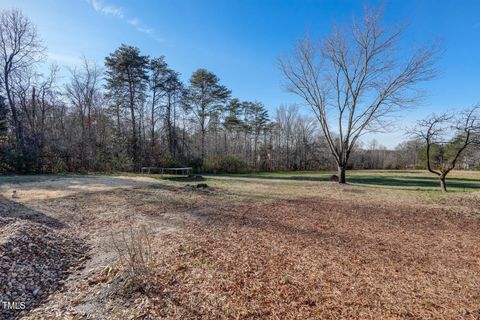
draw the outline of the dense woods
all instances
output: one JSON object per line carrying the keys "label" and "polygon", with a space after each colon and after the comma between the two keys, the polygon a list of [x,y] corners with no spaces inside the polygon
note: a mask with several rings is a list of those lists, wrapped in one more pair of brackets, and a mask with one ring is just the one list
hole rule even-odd
{"label": "dense woods", "polygon": [[[356,135],[348,137],[343,131],[325,130],[325,120],[304,112],[298,105],[266,106],[259,101],[246,101],[234,96],[217,75],[211,71],[201,68],[193,72],[188,81],[184,82],[181,75],[169,66],[165,57],[144,55],[139,48],[123,44],[105,58],[104,65],[83,58],[82,64],[68,70],[69,79],[59,79],[60,68],[56,66],[45,67],[46,49],[33,23],[20,10],[1,10],[0,18],[0,171],[5,172],[29,173],[108,171],[138,171],[141,166],[191,166],[200,171],[211,172],[223,172],[336,169],[337,167],[363,169],[402,168],[425,168],[425,147],[421,139],[414,138],[401,144],[394,150],[389,150],[376,141],[362,142],[359,138],[363,133],[375,131],[375,127],[368,127],[360,118],[361,131],[353,125],[345,130]],[[429,51],[420,56],[416,56],[400,75],[402,81],[388,99],[388,108],[406,103],[409,96],[403,96],[402,86],[409,87],[411,83],[430,77]],[[478,149],[471,148],[458,159],[458,166],[471,169],[478,166]],[[334,67],[342,68],[337,58],[343,45],[331,41],[328,53]],[[341,112],[348,110],[357,99],[351,96],[347,88],[342,95],[346,102],[338,107]],[[378,72],[383,72],[390,67],[392,72],[397,70],[396,66],[378,65],[367,79],[379,79]],[[363,87],[383,89],[372,83],[359,83],[355,92],[363,92]],[[314,54],[306,41],[301,48],[304,54]],[[286,74],[292,76],[295,69],[290,65],[284,65]],[[339,89],[345,90],[349,74],[345,74]],[[378,56],[370,57],[378,64],[385,52],[381,51]],[[367,47],[374,43],[371,39],[362,39]],[[423,69],[412,70],[412,63],[418,68],[424,62]],[[355,66],[347,65],[344,70],[353,70]],[[389,48],[389,41],[379,49]],[[317,110],[322,111],[323,105],[316,105]]]}

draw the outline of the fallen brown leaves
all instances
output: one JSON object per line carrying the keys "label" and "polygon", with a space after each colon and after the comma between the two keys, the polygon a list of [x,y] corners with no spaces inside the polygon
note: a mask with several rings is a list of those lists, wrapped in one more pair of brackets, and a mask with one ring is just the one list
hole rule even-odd
{"label": "fallen brown leaves", "polygon": [[480,241],[478,220],[465,218],[453,218],[447,212],[420,210],[405,206],[368,206],[317,198],[266,204],[255,204],[232,207],[224,204],[211,207],[207,212],[203,211],[201,220],[187,224],[185,233],[167,238],[164,246],[172,246],[176,249],[161,257],[160,276],[164,294],[155,312],[165,317],[180,318],[268,318],[276,319],[337,318],[455,318],[476,319],[480,318]]}
{"label": "fallen brown leaves", "polygon": [[[249,180],[239,181],[208,181],[214,188],[210,191],[201,191],[169,185],[147,186],[131,190],[115,190],[69,196],[36,204],[72,228],[87,233],[100,249],[104,244],[100,240],[114,228],[118,228],[129,218],[136,223],[146,223],[157,231],[153,247],[156,254],[156,271],[150,280],[153,291],[114,297],[116,272],[106,277],[99,265],[91,265],[92,271],[82,281],[81,275],[67,283],[65,291],[57,294],[42,308],[31,314],[31,318],[81,319],[85,318],[112,319],[341,319],[480,319],[480,220],[478,214],[480,200],[476,194],[461,194],[438,199],[423,199],[427,194],[404,191],[296,182],[289,183]],[[98,252],[93,254],[92,261],[98,256]]]}

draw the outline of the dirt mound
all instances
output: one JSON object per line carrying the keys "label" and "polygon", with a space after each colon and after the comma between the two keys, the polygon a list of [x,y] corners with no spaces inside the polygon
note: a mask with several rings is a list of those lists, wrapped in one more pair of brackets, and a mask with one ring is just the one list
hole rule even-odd
{"label": "dirt mound", "polygon": [[82,241],[55,229],[31,221],[13,218],[0,218],[0,298],[2,305],[0,305],[0,319],[13,319],[21,315],[22,311],[30,309],[62,285],[62,281],[68,274],[72,267],[78,266],[85,258],[87,248]]}

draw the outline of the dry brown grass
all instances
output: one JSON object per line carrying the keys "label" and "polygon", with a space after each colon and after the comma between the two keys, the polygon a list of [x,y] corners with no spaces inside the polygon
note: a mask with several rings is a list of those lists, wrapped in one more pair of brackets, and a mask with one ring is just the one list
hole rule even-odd
{"label": "dry brown grass", "polygon": [[153,236],[152,231],[144,224],[136,226],[130,222],[130,226],[115,233],[112,231],[111,236],[113,245],[117,253],[119,261],[125,272],[127,277],[124,286],[131,290],[141,290],[145,292],[154,273],[155,263],[152,246]]}

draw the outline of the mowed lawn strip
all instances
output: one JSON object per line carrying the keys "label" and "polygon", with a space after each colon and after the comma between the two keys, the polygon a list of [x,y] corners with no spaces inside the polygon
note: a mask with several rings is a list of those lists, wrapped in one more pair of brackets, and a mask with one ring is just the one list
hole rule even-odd
{"label": "mowed lawn strip", "polygon": [[[407,190],[434,191],[439,190],[440,184],[438,177],[424,170],[352,170],[347,172],[347,183],[351,184],[382,188],[402,189]],[[214,177],[223,176],[228,177],[249,178],[283,180],[328,182],[331,176],[337,172],[311,171],[296,171],[292,172],[267,172],[236,174],[211,175]],[[453,171],[447,178],[447,186],[449,190],[454,192],[465,191],[480,191],[480,172],[476,171]]]}

